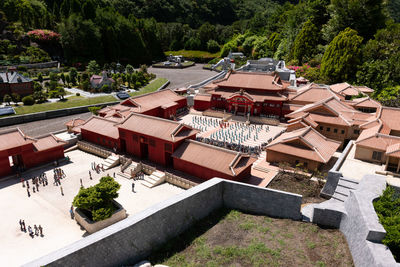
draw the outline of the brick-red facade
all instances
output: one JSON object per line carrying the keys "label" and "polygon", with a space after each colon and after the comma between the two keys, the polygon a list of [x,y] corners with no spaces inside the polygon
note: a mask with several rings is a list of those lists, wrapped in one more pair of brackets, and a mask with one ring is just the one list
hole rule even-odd
{"label": "brick-red facade", "polygon": [[3,98],[5,94],[7,94],[12,95],[10,94],[15,93],[21,96],[24,96],[33,94],[34,91],[33,86],[33,81],[29,82],[17,83],[0,83],[0,95],[1,99]]}

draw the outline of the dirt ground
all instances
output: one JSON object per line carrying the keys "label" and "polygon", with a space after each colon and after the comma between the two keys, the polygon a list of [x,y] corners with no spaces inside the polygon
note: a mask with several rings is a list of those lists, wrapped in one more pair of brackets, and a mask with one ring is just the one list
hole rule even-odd
{"label": "dirt ground", "polygon": [[310,178],[304,175],[290,173],[286,173],[280,172],[275,177],[268,186],[268,188],[275,189],[288,192],[299,194],[303,196],[303,203],[319,203],[327,200],[320,197],[319,194],[324,184],[318,184],[317,182],[310,180]]}
{"label": "dirt ground", "polygon": [[285,219],[277,219],[268,217],[245,214],[235,210],[220,210],[212,214],[178,237],[170,241],[161,249],[153,254],[148,260],[153,264],[164,264],[170,266],[333,266],[337,267],[346,266],[354,266],[346,240],[340,231],[331,229],[323,229],[313,224]]}

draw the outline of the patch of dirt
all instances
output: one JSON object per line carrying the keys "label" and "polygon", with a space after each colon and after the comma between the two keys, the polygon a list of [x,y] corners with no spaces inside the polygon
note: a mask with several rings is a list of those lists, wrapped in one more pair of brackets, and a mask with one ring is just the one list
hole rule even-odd
{"label": "patch of dirt", "polygon": [[321,190],[324,184],[313,181],[307,176],[299,174],[279,172],[275,177],[268,186],[268,188],[294,193],[302,195],[303,197],[302,203],[319,203],[327,200],[319,196]]}
{"label": "patch of dirt", "polygon": [[304,266],[354,266],[346,240],[339,230],[323,229],[313,224],[297,221],[245,214],[235,210],[228,210],[224,209],[213,213],[205,219],[200,221],[178,237],[172,240],[150,256],[149,261],[153,264],[164,264],[170,266]]}

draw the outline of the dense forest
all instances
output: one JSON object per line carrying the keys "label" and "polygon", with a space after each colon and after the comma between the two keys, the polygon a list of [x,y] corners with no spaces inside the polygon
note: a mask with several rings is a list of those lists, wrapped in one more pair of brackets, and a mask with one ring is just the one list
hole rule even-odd
{"label": "dense forest", "polygon": [[385,99],[398,95],[400,76],[400,0],[308,0],[302,1],[262,0],[109,0],[3,0],[0,3],[0,62],[7,63],[39,62],[51,58],[60,60],[69,65],[84,64],[94,59],[102,63],[119,62],[137,65],[158,60],[164,57],[163,51],[187,49],[220,52],[221,58],[231,51],[241,51],[250,58],[271,57],[283,59],[301,75],[312,81],[331,83],[345,81],[369,86],[377,90],[376,97]]}

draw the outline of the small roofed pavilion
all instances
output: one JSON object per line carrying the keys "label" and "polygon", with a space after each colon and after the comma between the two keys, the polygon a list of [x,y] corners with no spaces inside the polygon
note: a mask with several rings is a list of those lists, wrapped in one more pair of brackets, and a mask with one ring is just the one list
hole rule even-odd
{"label": "small roofed pavilion", "polygon": [[304,167],[310,170],[314,170],[318,169],[320,165],[328,163],[341,144],[340,142],[327,138],[308,125],[307,127],[287,132],[283,134],[266,147],[267,155],[266,160],[269,162],[286,162],[290,164],[295,165],[302,163]]}
{"label": "small roofed pavilion", "polygon": [[210,179],[214,177],[218,177],[230,180],[241,181],[251,176],[251,166],[256,160],[256,159],[247,154],[242,153],[192,140],[186,140],[172,155],[173,158],[174,168],[178,170],[192,175],[205,180]]}
{"label": "small roofed pavilion", "polygon": [[33,138],[26,135],[18,128],[15,128],[4,131],[0,133],[0,177],[8,175],[14,172],[19,172],[43,164],[55,161],[64,157],[64,146],[66,142],[59,139],[51,134],[37,138]]}

